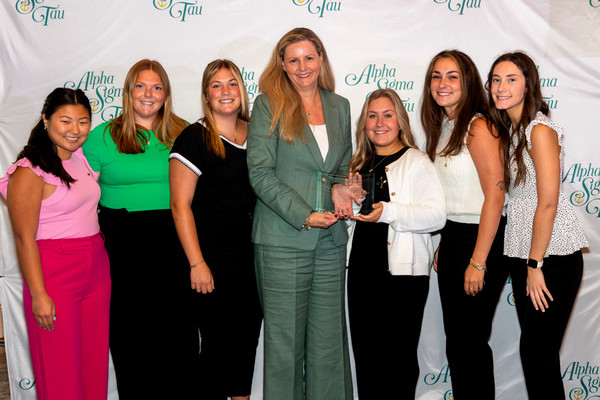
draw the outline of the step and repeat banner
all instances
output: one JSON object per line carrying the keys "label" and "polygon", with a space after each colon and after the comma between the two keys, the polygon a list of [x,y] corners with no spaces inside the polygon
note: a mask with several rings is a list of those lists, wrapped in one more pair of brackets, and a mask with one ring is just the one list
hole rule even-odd
{"label": "step and repeat banner", "polygon": [[[127,1],[59,0],[2,0],[0,7],[0,176],[4,174],[28,138],[29,132],[39,117],[44,98],[55,86],[84,89],[93,105],[93,127],[120,114],[124,79],[130,66],[144,57],[159,60],[167,70],[172,84],[175,111],[190,122],[201,117],[201,75],[207,63],[217,58],[230,58],[240,67],[251,102],[258,94],[258,80],[278,39],[293,27],[304,26],[312,29],[322,38],[335,71],[336,92],[350,100],[355,123],[366,96],[376,88],[394,88],[404,101],[420,146],[424,142],[418,116],[425,71],[430,59],[442,49],[457,48],[472,56],[484,78],[493,60],[504,52],[522,49],[538,63],[543,93],[555,122],[565,127],[566,155],[562,182],[591,245],[585,252],[584,278],[562,350],[562,368],[566,394],[570,400],[600,399],[600,118],[600,0],[526,0],[514,1],[478,0],[143,0]],[[35,399],[35,384],[31,371],[22,303],[22,282],[5,204],[0,202],[0,299],[3,310],[12,399]],[[433,272],[420,345],[421,374],[417,394],[419,400],[452,400],[451,379],[444,353],[444,337],[436,276]],[[507,284],[498,308],[491,340],[496,362],[497,399],[527,399],[518,353],[519,330],[510,283]],[[252,399],[262,400],[262,356],[258,357]],[[160,342],[160,331],[149,327],[148,334],[157,337],[157,346],[169,344]],[[118,399],[112,374],[108,398]],[[152,301],[160,301],[160,287]],[[477,379],[477,366],[473,365],[473,379]]]}

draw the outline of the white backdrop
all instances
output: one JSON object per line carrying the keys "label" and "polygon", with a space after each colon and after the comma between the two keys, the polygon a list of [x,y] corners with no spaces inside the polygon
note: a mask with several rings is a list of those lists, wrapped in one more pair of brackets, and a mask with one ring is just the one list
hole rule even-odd
{"label": "white backdrop", "polygon": [[[334,68],[338,93],[350,99],[355,121],[366,96],[377,87],[393,87],[404,100],[420,144],[423,137],[418,121],[418,110],[426,66],[433,55],[446,48],[457,48],[472,56],[484,77],[493,59],[504,52],[519,49],[528,52],[538,64],[544,93],[555,121],[565,127],[566,158],[564,184],[592,247],[585,254],[584,280],[562,350],[563,379],[569,400],[600,399],[600,229],[600,134],[597,115],[600,102],[600,0],[368,0],[180,0],[90,1],[86,0],[3,0],[0,5],[0,177],[14,160],[39,115],[44,98],[55,86],[82,88],[94,103],[93,127],[119,114],[124,77],[130,66],[141,58],[158,59],[165,67],[172,82],[175,111],[190,122],[200,117],[201,74],[207,63],[216,58],[231,58],[242,70],[251,100],[257,95],[259,77],[277,40],[292,27],[307,26],[322,38]],[[21,302],[21,281],[5,204],[0,205],[0,297],[3,307],[11,390],[14,399],[35,399]],[[421,373],[418,389],[419,400],[452,400],[451,384],[444,352],[444,339],[436,278],[433,274],[420,345]],[[495,352],[497,399],[526,399],[518,353],[518,326],[510,288],[507,284],[497,312],[491,343]],[[252,399],[262,399],[262,357],[258,358]],[[111,380],[109,398],[118,398]],[[159,330],[149,327],[148,334],[160,336]],[[473,379],[477,378],[477,366],[473,365]]]}

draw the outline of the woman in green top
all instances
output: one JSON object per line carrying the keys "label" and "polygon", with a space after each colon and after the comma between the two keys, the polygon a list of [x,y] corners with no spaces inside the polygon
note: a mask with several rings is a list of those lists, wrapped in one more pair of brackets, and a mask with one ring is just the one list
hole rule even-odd
{"label": "woman in green top", "polygon": [[101,198],[99,208],[99,219],[110,261],[113,284],[111,305],[110,344],[120,399],[159,398],[186,398],[180,383],[187,381],[193,370],[191,349],[198,346],[196,333],[187,314],[185,297],[189,292],[189,278],[182,252],[175,230],[169,206],[168,158],[173,142],[187,124],[172,111],[171,89],[168,77],[160,62],[144,59],[135,64],[125,78],[122,115],[97,127],[91,133],[83,150],[93,169],[100,173]]}

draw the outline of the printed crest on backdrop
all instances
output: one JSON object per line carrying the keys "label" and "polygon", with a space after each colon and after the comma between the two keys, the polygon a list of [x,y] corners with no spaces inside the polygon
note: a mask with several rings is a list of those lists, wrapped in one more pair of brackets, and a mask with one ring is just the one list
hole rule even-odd
{"label": "printed crest on backdrop", "polygon": [[250,108],[249,112],[252,110],[252,106],[255,98],[260,93],[257,80],[256,81],[256,76],[255,71],[248,70],[247,71],[243,65],[240,71],[248,96]]}
{"label": "printed crest on backdrop", "polygon": [[514,292],[511,291],[506,297],[506,300],[507,304],[514,307],[515,305]]}
{"label": "printed crest on backdrop", "polygon": [[[446,364],[437,373],[433,372],[429,372],[425,374],[423,378],[423,382],[428,386],[434,386],[436,387],[444,385],[450,385],[451,381],[450,377],[451,377],[449,366],[450,365]],[[453,400],[452,390],[448,388],[444,393],[440,400]]]}
{"label": "printed crest on backdrop", "polygon": [[48,5],[43,4],[45,0],[18,0],[15,5],[16,10],[19,14],[26,15],[30,15],[34,22],[42,24],[44,26],[48,26],[49,21],[64,20],[65,10],[60,8],[62,7],[58,4]]}
{"label": "printed crest on backdrop", "polygon": [[589,3],[591,7],[596,8],[600,8],[600,0],[589,0]]}
{"label": "printed crest on backdrop", "polygon": [[481,8],[481,4],[482,0],[432,0],[438,4],[446,4],[450,12],[458,12],[458,15],[463,15],[466,9]]}
{"label": "printed crest on backdrop", "polygon": [[[548,104],[550,110],[554,110],[558,108],[558,99],[555,98],[553,93],[549,94],[547,92],[552,91],[553,88],[557,88],[558,84],[558,78],[552,77],[542,76],[540,73],[540,79],[539,79],[544,101]],[[539,65],[536,65],[539,74]]]}
{"label": "printed crest on backdrop", "polygon": [[[395,67],[390,67],[385,63],[381,65],[375,64],[369,64],[364,67],[360,73],[350,73],[345,76],[344,81],[347,86],[357,86],[358,84],[376,86],[373,90],[385,88],[389,88],[395,90],[399,94],[404,106],[409,113],[415,111],[415,103],[406,92],[414,90],[414,80],[403,79],[399,76]],[[367,98],[371,92],[370,92],[366,96]]]}
{"label": "printed crest on backdrop", "polygon": [[581,163],[575,163],[568,168],[563,178],[562,183],[566,182],[577,186],[577,188],[569,197],[570,202],[574,206],[582,209],[593,217],[600,218],[600,167],[596,166],[591,163],[586,165]]}
{"label": "printed crest on backdrop", "polygon": [[[506,296],[505,300],[508,305],[514,307],[515,305],[514,292],[511,290]],[[507,279],[506,286],[510,286],[512,289],[512,277],[509,273],[509,275]]]}
{"label": "printed crest on backdrop", "polygon": [[336,12],[341,11],[341,1],[325,0],[292,0],[292,3],[297,6],[305,6],[308,12],[314,15],[318,15],[319,18],[323,18],[324,14],[327,12]]}
{"label": "printed crest on backdrop", "polygon": [[157,9],[163,11],[168,10],[168,13],[171,18],[177,19],[181,22],[185,22],[187,17],[192,17],[202,15],[202,10],[203,6],[198,4],[198,0],[189,1],[161,0],[153,0],[153,6]]}
{"label": "printed crest on backdrop", "polygon": [[573,361],[567,365],[563,373],[562,378],[565,385],[572,384],[576,386],[569,390],[568,391],[568,400],[583,400],[600,399],[600,366],[591,364],[589,361]]}
{"label": "printed crest on backdrop", "polygon": [[92,114],[99,115],[103,122],[113,119],[120,115],[122,110],[122,103],[123,87],[114,85],[115,79],[114,75],[108,74],[102,71],[87,71],[77,80],[65,82],[63,87],[67,88],[83,90],[89,98],[92,109]]}

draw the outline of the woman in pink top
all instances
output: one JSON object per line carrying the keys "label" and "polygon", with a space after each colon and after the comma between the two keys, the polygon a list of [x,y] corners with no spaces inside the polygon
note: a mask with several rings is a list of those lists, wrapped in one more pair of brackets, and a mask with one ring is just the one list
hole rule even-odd
{"label": "woman in pink top", "polygon": [[32,131],[28,142],[4,177],[0,179],[0,192],[6,198],[15,239],[17,254],[25,282],[23,290],[25,312],[38,399],[86,399],[106,399],[108,374],[108,332],[110,293],[110,279],[108,259],[99,230],[96,208],[101,194],[96,175],[83,155],[81,147],[90,133],[91,111],[89,100],[81,90],[57,88],[46,98],[40,119]]}

